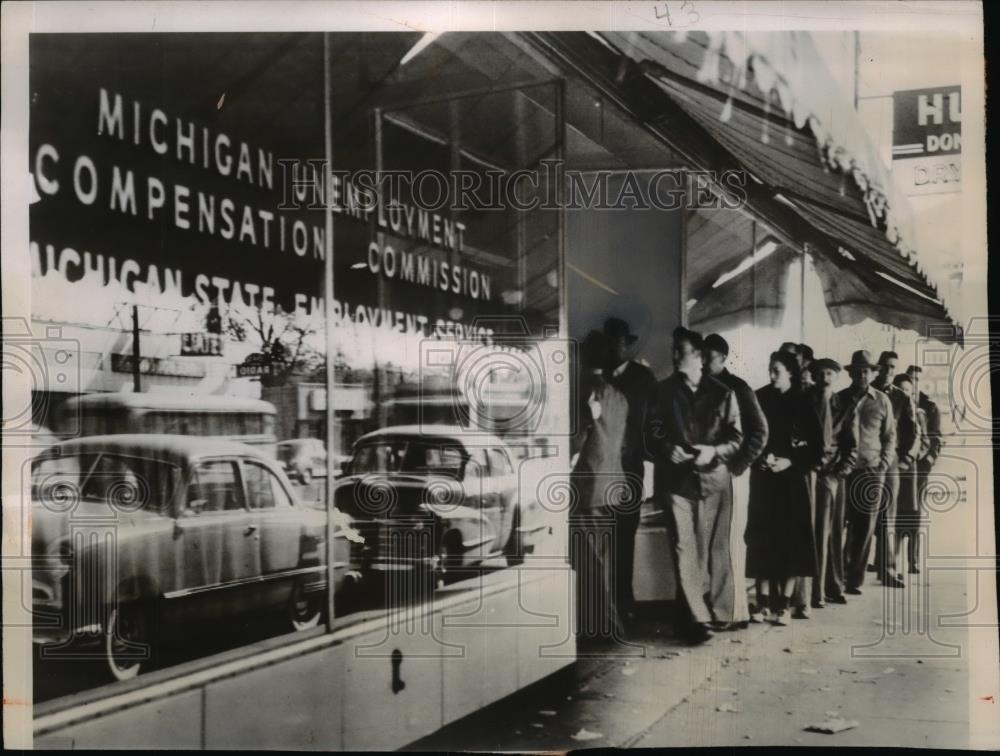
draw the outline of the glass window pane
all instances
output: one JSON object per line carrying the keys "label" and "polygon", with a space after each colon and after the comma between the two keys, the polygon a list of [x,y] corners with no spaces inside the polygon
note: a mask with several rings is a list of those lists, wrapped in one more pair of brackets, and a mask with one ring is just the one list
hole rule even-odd
{"label": "glass window pane", "polygon": [[274,507],[278,509],[289,509],[293,507],[293,502],[279,479],[268,471],[268,476],[270,480]]}
{"label": "glass window pane", "polygon": [[272,490],[271,473],[262,465],[252,462],[245,462],[243,467],[245,478],[249,509],[273,509],[275,505],[274,496]]}
{"label": "glass window pane", "polygon": [[243,508],[243,494],[237,476],[235,462],[227,460],[223,460],[202,463],[198,469],[198,476],[202,496],[206,501],[205,509],[211,511],[238,510]]}

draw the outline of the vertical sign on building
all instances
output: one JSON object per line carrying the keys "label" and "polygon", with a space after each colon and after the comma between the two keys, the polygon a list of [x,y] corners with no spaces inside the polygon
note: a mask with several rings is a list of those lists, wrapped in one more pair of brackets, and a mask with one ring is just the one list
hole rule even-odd
{"label": "vertical sign on building", "polygon": [[901,178],[900,185],[911,195],[956,192],[961,189],[961,89],[958,85],[943,87],[898,91],[893,94],[894,116],[892,157],[894,172]]}

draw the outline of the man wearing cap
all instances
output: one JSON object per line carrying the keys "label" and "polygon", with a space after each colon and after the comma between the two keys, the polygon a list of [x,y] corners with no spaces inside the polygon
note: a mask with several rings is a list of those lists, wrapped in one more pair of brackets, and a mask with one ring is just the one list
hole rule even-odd
{"label": "man wearing cap", "polygon": [[618,318],[609,318],[604,325],[604,333],[608,347],[608,361],[604,374],[609,383],[625,395],[628,403],[628,414],[622,449],[622,468],[625,474],[628,497],[616,511],[615,544],[615,580],[618,604],[623,616],[628,620],[634,616],[633,574],[636,532],[640,521],[640,509],[644,496],[644,464],[647,457],[644,440],[644,430],[650,408],[656,397],[657,380],[649,367],[628,357],[638,337],[631,332],[628,322]]}
{"label": "man wearing cap", "polygon": [[[917,409],[923,411],[926,422],[926,431],[928,442],[928,447],[925,454],[917,459],[916,466],[917,488],[917,498],[918,506],[922,507],[929,474],[941,452],[942,441],[940,411],[936,403],[924,392],[920,388],[920,377],[922,370],[919,366],[910,365],[906,371],[913,381],[914,389],[917,394]],[[913,554],[912,564],[910,566],[910,573],[920,573],[917,564],[920,552],[916,550]]]}
{"label": "man wearing cap", "polygon": [[814,350],[808,345],[804,343],[799,343],[797,353],[800,361],[801,373],[801,383],[803,388],[806,389],[814,385],[813,375],[810,367],[814,359]]}
{"label": "man wearing cap", "polygon": [[731,512],[720,511],[718,525],[714,531],[710,548],[709,574],[711,587],[710,604],[718,624],[714,629],[734,629],[749,623],[749,611],[745,586],[746,545],[744,540],[749,496],[748,477],[745,473],[760,455],[767,442],[768,432],[767,422],[754,392],[746,382],[731,373],[725,366],[729,353],[729,345],[721,335],[712,333],[704,339],[704,371],[731,389],[736,396],[743,433],[743,443],[728,464],[732,480]]}
{"label": "man wearing cap", "polygon": [[846,537],[844,545],[846,593],[860,596],[878,512],[882,501],[885,472],[891,467],[896,447],[896,425],[891,402],[886,394],[875,389],[871,384],[877,369],[867,349],[854,352],[850,363],[844,366],[852,380],[851,386],[837,393],[845,405],[851,408],[857,453],[854,469],[845,480],[846,503],[845,508]]}
{"label": "man wearing cap", "polygon": [[896,425],[896,453],[886,473],[883,502],[879,509],[876,527],[875,560],[874,570],[886,587],[902,587],[902,582],[897,576],[895,565],[895,524],[900,482],[900,472],[909,470],[915,460],[919,444],[914,403],[909,395],[893,384],[899,355],[891,351],[882,351],[878,364],[879,372],[872,385],[890,398]]}
{"label": "man wearing cap", "polygon": [[817,574],[812,583],[811,604],[812,608],[821,608],[825,605],[824,596],[832,603],[845,603],[843,575],[844,500],[840,483],[854,468],[857,457],[851,406],[832,387],[842,367],[833,359],[823,358],[811,361],[809,367],[814,379],[814,386],[807,392],[819,416],[824,437],[824,452],[820,466],[816,472],[814,526],[817,551]]}
{"label": "man wearing cap", "polygon": [[730,511],[731,481],[728,465],[743,444],[738,403],[734,392],[722,383],[703,372],[703,338],[696,332],[680,327],[673,334],[674,373],[659,384],[656,404],[647,429],[647,445],[655,460],[654,494],[673,518],[672,543],[677,571],[679,594],[689,612],[684,634],[689,644],[703,643],[711,638],[712,611],[705,599],[711,588],[708,573],[708,556],[711,537],[721,511]]}

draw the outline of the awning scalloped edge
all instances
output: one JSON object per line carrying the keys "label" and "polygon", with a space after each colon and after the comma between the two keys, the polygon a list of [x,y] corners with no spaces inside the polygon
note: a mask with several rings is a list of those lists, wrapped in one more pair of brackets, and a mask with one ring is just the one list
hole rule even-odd
{"label": "awning scalloped edge", "polygon": [[[885,237],[907,264],[923,277],[940,300],[944,281],[920,266],[908,222],[899,218],[910,208],[905,199],[895,191],[891,179],[856,116],[845,118],[828,128],[815,102],[809,101],[807,93],[821,92],[828,105],[831,93],[838,89],[805,33],[789,32],[781,34],[705,30],[709,40],[704,58],[697,73],[697,81],[730,93],[718,117],[725,123],[731,117],[733,88],[746,90],[750,82],[748,72],[752,69],[754,84],[767,95],[765,109],[770,107],[771,93],[775,94],[786,116],[801,130],[807,126],[815,139],[821,164],[826,168],[851,177],[861,192],[873,228],[883,224]],[[721,57],[726,57],[735,67],[729,82],[721,79]],[[688,37],[687,31],[664,33],[676,44],[683,43]],[[804,79],[823,75],[830,80],[822,84]],[[766,143],[770,138],[765,128],[760,139]],[[844,108],[854,111],[845,101]]]}

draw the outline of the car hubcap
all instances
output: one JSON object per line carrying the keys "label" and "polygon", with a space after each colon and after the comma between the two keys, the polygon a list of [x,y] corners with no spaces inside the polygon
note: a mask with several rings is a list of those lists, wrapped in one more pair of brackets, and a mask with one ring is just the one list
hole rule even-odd
{"label": "car hubcap", "polygon": [[296,630],[304,630],[318,625],[320,613],[316,598],[307,596],[301,585],[297,583],[291,600],[292,614],[292,624]]}
{"label": "car hubcap", "polygon": [[141,612],[126,606],[114,610],[109,620],[106,641],[109,664],[112,672],[117,679],[131,679],[139,673],[144,654],[148,654],[149,650],[147,629]]}

